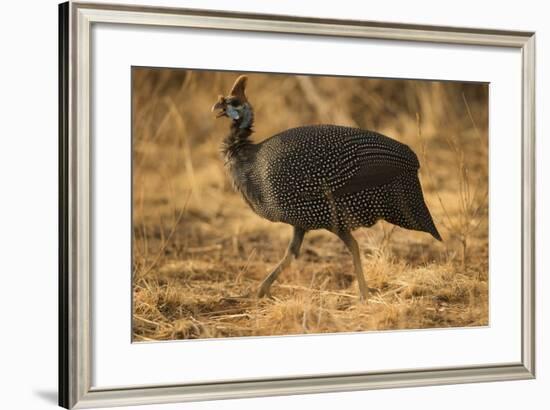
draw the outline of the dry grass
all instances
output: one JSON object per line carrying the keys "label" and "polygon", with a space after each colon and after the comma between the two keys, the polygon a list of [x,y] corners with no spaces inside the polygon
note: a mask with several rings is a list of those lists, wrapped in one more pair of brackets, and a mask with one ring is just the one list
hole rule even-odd
{"label": "dry grass", "polygon": [[369,286],[378,289],[366,304],[360,303],[350,255],[334,235],[321,231],[307,233],[301,256],[272,286],[273,299],[255,299],[254,295],[260,282],[282,256],[292,231],[287,225],[271,223],[255,215],[232,188],[220,159],[219,146],[229,127],[226,120],[215,120],[209,109],[218,94],[228,90],[237,73],[133,69],[133,290],[133,332],[135,341],[418,328],[488,325],[487,110],[487,89],[486,85],[371,79],[250,75],[248,95],[256,110],[256,138],[260,140],[292,126],[325,122],[374,129],[410,145],[420,157],[422,166],[420,174],[426,200],[445,242],[440,243],[423,233],[408,231],[380,221],[375,227],[356,231]]}

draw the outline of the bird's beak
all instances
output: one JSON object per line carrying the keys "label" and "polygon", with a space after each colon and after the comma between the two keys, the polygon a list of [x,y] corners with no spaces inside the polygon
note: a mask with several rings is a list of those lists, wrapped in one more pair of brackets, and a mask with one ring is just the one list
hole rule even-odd
{"label": "bird's beak", "polygon": [[221,110],[216,114],[216,118],[219,118],[226,115],[225,108],[226,105],[222,98],[219,100],[213,105],[211,109],[211,112],[216,112],[214,111]]}

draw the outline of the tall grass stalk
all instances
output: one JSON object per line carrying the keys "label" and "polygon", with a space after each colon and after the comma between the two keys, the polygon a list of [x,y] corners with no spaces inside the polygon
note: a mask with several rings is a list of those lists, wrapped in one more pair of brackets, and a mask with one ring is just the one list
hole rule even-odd
{"label": "tall grass stalk", "polygon": [[[440,206],[443,212],[443,216],[438,222],[450,233],[459,240],[461,247],[461,266],[464,271],[468,264],[468,254],[471,237],[476,233],[484,219],[484,213],[487,207],[488,193],[480,181],[473,181],[468,167],[465,160],[465,152],[462,144],[458,142],[456,136],[445,136],[446,143],[452,153],[454,172],[458,182],[457,192],[458,200],[458,211],[456,215],[452,215],[437,189],[435,192]],[[416,113],[418,139],[423,140],[422,149],[423,164],[427,170],[427,175],[434,184],[433,173],[428,156],[426,154],[426,142],[422,135],[421,120],[420,114]],[[477,136],[481,140],[480,134],[477,130],[466,99],[463,94],[464,101]]]}

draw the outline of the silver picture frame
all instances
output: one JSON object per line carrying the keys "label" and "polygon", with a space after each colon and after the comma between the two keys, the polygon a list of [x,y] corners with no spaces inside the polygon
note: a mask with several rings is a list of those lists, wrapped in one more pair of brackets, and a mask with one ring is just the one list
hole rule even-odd
{"label": "silver picture frame", "polygon": [[[284,395],[491,381],[529,379],[535,377],[535,44],[535,33],[450,27],[426,26],[377,22],[324,19],[200,10],[69,2],[59,5],[59,221],[59,405],[68,408],[81,408]],[[90,123],[91,27],[99,22],[121,25],[186,27],[259,32],[284,33],[422,42],[508,47],[520,50],[522,57],[522,270],[522,355],[519,363],[421,370],[409,369],[389,372],[222,382],[195,384],[98,389],[91,386],[92,361],[91,280],[90,166]]]}

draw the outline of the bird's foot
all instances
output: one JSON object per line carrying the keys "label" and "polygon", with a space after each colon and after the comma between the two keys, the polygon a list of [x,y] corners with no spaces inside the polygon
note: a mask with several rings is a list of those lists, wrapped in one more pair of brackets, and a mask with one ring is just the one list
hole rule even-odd
{"label": "bird's foot", "polygon": [[266,297],[270,299],[274,299],[273,298],[270,292],[270,286],[266,286],[265,284],[262,284],[259,289],[257,293],[257,297],[260,299]]}
{"label": "bird's foot", "polygon": [[243,291],[243,293],[235,295],[231,295],[223,296],[220,298],[220,302],[236,303],[249,302],[255,299],[255,294],[254,296],[252,289],[248,289]]}
{"label": "bird's foot", "polygon": [[361,291],[359,295],[359,299],[361,303],[363,303],[368,304],[369,300],[369,296],[378,295],[380,294],[380,290],[377,288],[367,287],[365,291]]}
{"label": "bird's foot", "polygon": [[220,299],[221,301],[234,302],[240,302],[240,301],[253,299],[253,297],[250,291],[241,295],[231,296],[227,296],[223,297]]}

